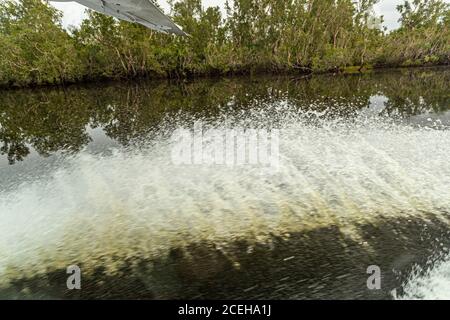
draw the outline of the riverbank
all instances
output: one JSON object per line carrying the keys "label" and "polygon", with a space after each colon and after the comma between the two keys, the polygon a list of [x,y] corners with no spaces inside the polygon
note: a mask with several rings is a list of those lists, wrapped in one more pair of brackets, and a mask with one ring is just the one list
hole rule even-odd
{"label": "riverbank", "polygon": [[155,32],[139,25],[117,20],[91,11],[79,27],[67,30],[62,27],[60,11],[39,0],[24,0],[20,2],[5,0],[0,7],[0,42],[2,54],[0,60],[0,85],[7,88],[58,85],[96,81],[149,78],[154,79],[185,79],[203,77],[232,76],[246,74],[286,74],[305,75],[329,72],[334,73],[361,72],[364,68],[426,66],[450,64],[450,31],[449,6],[442,1],[422,2],[399,6],[398,10],[401,16],[399,29],[389,32],[383,29],[380,18],[374,14],[369,0],[367,6],[359,6],[349,0],[333,3],[323,0],[312,1],[304,0],[289,2],[250,0],[250,7],[241,0],[231,0],[225,14],[217,8],[203,8],[200,0],[181,0],[174,3],[171,9],[172,19],[188,33],[191,37],[176,37]]}
{"label": "riverbank", "polygon": [[142,75],[131,77],[116,78],[114,77],[104,77],[88,79],[84,79],[77,81],[51,83],[31,84],[21,86],[13,85],[0,84],[0,91],[21,90],[26,89],[65,88],[73,86],[86,86],[93,85],[95,86],[109,84],[113,85],[123,82],[130,83],[144,81],[167,81],[172,82],[202,80],[236,79],[255,76],[262,77],[266,76],[297,77],[306,79],[315,76],[337,76],[362,75],[374,72],[381,72],[422,69],[425,70],[431,70],[437,68],[450,68],[450,64],[424,64],[426,65],[402,66],[366,66],[368,67],[355,66],[325,71],[309,72],[300,72],[296,70],[283,71],[251,70],[238,72],[201,74],[178,76],[174,76]]}

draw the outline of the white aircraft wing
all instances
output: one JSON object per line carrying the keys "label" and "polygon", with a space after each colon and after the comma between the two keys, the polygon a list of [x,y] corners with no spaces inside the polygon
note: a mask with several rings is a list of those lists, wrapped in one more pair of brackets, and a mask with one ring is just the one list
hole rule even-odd
{"label": "white aircraft wing", "polygon": [[167,16],[150,0],[52,0],[50,1],[65,2],[74,1],[98,12],[131,22],[138,23],[143,25],[151,29],[165,33],[169,33],[179,35],[188,35]]}

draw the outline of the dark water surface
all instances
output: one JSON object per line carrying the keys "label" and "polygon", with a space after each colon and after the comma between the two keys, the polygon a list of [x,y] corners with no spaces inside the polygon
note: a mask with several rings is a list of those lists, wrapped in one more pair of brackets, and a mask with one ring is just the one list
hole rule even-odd
{"label": "dark water surface", "polygon": [[[129,298],[158,299],[185,298],[335,299],[450,298],[450,160],[450,68],[383,71],[365,75],[296,77],[261,77],[203,80],[176,83],[158,82],[110,83],[54,89],[0,91],[0,298]],[[279,130],[279,164],[276,169],[255,165],[175,164],[172,157],[175,143],[171,136],[179,128],[192,128],[199,122],[220,132],[233,128],[242,129]],[[82,269],[82,289],[71,291],[66,288],[66,268],[74,263]],[[368,290],[366,269],[372,265],[380,267],[382,273],[381,290]],[[205,133],[205,144],[213,144]]]}

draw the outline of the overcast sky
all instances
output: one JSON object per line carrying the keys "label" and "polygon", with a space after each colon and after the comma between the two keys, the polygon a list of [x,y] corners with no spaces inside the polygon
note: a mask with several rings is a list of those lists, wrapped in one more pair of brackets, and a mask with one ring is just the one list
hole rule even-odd
{"label": "overcast sky", "polygon": [[[396,10],[396,6],[401,3],[403,3],[403,0],[380,0],[379,4],[376,5],[375,10],[378,15],[383,15],[385,21],[384,25],[388,27],[389,30],[395,29],[398,25],[399,16]],[[74,2],[51,2],[56,7],[62,10],[64,14],[63,21],[64,26],[74,25],[78,25],[84,17],[84,12],[85,8],[81,5]],[[203,0],[203,4],[206,6],[223,6],[226,0]],[[166,13],[168,12],[168,6],[166,0],[157,0],[163,7]]]}

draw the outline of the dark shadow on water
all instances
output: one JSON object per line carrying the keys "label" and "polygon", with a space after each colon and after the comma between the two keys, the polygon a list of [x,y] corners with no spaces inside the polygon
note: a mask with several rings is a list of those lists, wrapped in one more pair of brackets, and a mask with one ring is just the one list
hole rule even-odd
{"label": "dark shadow on water", "polygon": [[[448,248],[450,244],[450,229],[447,224],[430,217],[423,220],[396,219],[392,220],[381,220],[375,225],[360,226],[361,236],[358,240],[347,237],[336,227],[322,228],[307,232],[291,234],[287,239],[274,236],[271,244],[262,244],[250,247],[246,241],[231,242],[225,252],[208,242],[192,243],[186,249],[172,248],[167,256],[148,261],[137,258],[127,261],[115,258],[124,263],[115,276],[108,275],[104,266],[99,266],[92,272],[82,275],[82,290],[66,290],[66,270],[54,270],[49,264],[47,273],[26,279],[14,279],[8,287],[0,289],[0,298],[63,299],[253,299],[392,299],[391,291],[397,288],[397,295],[402,293],[401,285],[408,277],[414,265],[427,266],[431,259],[438,259],[436,252],[445,253],[442,248]],[[369,265],[378,265],[382,272],[382,290],[369,290],[366,283],[369,276],[366,272]]]}

